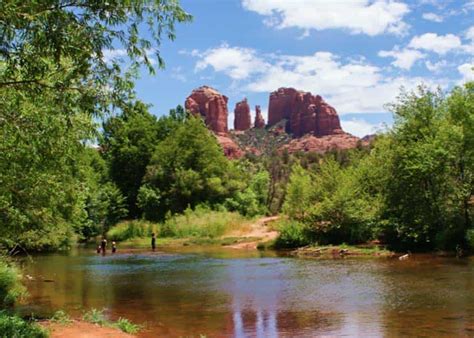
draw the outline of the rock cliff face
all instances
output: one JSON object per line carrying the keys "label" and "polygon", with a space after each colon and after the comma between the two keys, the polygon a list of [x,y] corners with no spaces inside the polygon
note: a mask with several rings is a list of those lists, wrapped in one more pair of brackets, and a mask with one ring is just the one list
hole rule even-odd
{"label": "rock cliff face", "polygon": [[318,95],[315,96],[308,92],[299,91],[293,88],[279,88],[278,90],[271,93],[269,101],[269,125],[271,126],[279,122],[284,119],[287,121],[286,127],[286,131],[296,137],[300,137],[306,134],[312,134],[318,137],[328,135],[339,134],[343,133],[336,110],[328,104]]}
{"label": "rock cliff face", "polygon": [[220,135],[216,135],[217,140],[222,148],[225,156],[228,158],[232,159],[236,159],[241,158],[245,154],[243,150],[239,147],[233,139],[227,136]]}
{"label": "rock cliff face", "polygon": [[359,138],[347,133],[328,135],[320,137],[316,137],[312,135],[306,135],[300,138],[294,139],[287,144],[281,147],[280,150],[281,151],[286,149],[289,153],[302,152],[311,152],[324,153],[328,151],[335,150],[344,150],[354,148],[361,142]]}
{"label": "rock cliff face", "polygon": [[265,127],[265,121],[261,113],[261,109],[259,105],[256,105],[255,110],[256,108],[256,114],[255,118],[254,127],[257,128],[261,129]]}
{"label": "rock cliff face", "polygon": [[228,112],[227,107],[228,98],[209,86],[203,86],[194,90],[185,102],[185,108],[195,115],[201,115],[209,129],[218,134],[224,134],[228,132],[227,121]]}
{"label": "rock cliff face", "polygon": [[251,124],[250,107],[248,103],[246,98],[241,101],[237,103],[236,104],[234,111],[234,129],[239,131],[243,131],[247,130],[251,128]]}
{"label": "rock cliff face", "polygon": [[314,95],[309,92],[299,91],[293,88],[280,88],[270,94],[269,105],[268,127],[265,132],[254,130],[266,128],[265,122],[261,113],[260,105],[255,106],[256,114],[254,124],[255,129],[251,128],[250,108],[246,98],[235,105],[234,131],[228,132],[227,122],[228,114],[227,104],[228,98],[209,86],[203,86],[194,90],[185,102],[186,109],[195,115],[202,117],[209,129],[213,131],[226,156],[230,158],[239,158],[248,153],[259,155],[263,153],[270,153],[276,149],[291,152],[317,152],[322,153],[336,149],[347,149],[362,145],[368,145],[371,141],[366,141],[344,132],[341,128],[339,118],[335,109],[324,101],[319,95]]}

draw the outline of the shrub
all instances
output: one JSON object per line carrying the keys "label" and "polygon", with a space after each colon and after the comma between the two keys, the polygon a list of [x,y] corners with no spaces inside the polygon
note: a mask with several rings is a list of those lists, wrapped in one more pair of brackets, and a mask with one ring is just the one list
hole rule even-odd
{"label": "shrub", "polygon": [[46,330],[35,324],[24,320],[16,316],[10,316],[4,312],[0,312],[0,337],[5,338],[22,338],[26,337],[31,338],[47,338],[48,336]]}
{"label": "shrub", "polygon": [[123,318],[119,318],[118,321],[114,322],[110,321],[105,317],[104,313],[104,309],[98,310],[94,308],[84,314],[83,319],[85,321],[102,326],[105,326],[119,329],[126,333],[132,334],[136,333],[140,330],[140,326],[131,322],[127,319]]}
{"label": "shrub", "polygon": [[0,258],[0,306],[4,307],[13,305],[17,300],[25,295],[26,291],[24,287],[21,283],[21,276],[17,268],[9,264]]}
{"label": "shrub", "polygon": [[109,322],[106,318],[104,314],[104,310],[98,310],[94,308],[84,314],[83,319],[83,320],[94,324],[101,325],[101,326],[109,324]]}
{"label": "shrub", "polygon": [[474,250],[474,229],[468,229],[466,233],[466,241],[468,245],[471,250]]}
{"label": "shrub", "polygon": [[72,321],[68,314],[65,312],[61,310],[59,310],[55,312],[51,319],[51,321],[65,325],[71,323]]}
{"label": "shrub", "polygon": [[119,318],[118,320],[113,326],[119,329],[124,332],[129,334],[133,334],[137,333],[140,329],[140,326],[131,322],[127,319],[123,318]]}
{"label": "shrub", "polygon": [[308,228],[302,223],[294,221],[289,220],[285,220],[280,222],[277,226],[280,232],[279,236],[276,240],[274,246],[276,248],[292,248],[299,247],[307,245],[311,243],[311,234]]}

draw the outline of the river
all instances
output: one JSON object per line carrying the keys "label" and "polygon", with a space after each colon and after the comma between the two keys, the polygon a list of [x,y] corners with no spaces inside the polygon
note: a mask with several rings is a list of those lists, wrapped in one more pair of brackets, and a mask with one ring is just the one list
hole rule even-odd
{"label": "river", "polygon": [[60,308],[77,317],[90,308],[103,309],[113,319],[124,317],[147,327],[138,336],[145,337],[187,337],[203,335],[210,337],[305,337],[325,336],[378,337],[421,336],[474,336],[474,259],[437,258],[426,256],[414,256],[405,261],[385,258],[355,259],[302,259],[280,256],[276,253],[222,249],[197,251],[191,247],[179,251],[157,252],[132,251],[102,256],[84,248],[65,254],[40,255],[24,263],[25,273],[35,279],[27,282],[30,295],[29,304],[20,310],[47,316]]}

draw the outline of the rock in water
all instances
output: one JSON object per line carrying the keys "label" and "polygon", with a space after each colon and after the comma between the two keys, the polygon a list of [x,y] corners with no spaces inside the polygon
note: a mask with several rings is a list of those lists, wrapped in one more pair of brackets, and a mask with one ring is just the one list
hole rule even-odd
{"label": "rock in water", "polygon": [[261,109],[259,105],[256,105],[255,110],[256,108],[256,113],[254,127],[256,128],[263,129],[265,126],[265,122],[263,117],[261,113]]}
{"label": "rock in water", "polygon": [[194,90],[185,102],[185,108],[190,111],[194,115],[200,115],[204,120],[209,129],[218,134],[224,134],[228,132],[227,121],[228,112],[227,107],[228,98],[224,95],[221,94],[216,90],[208,86],[203,86]]}
{"label": "rock in water", "polygon": [[306,134],[312,134],[316,136],[321,136],[339,134],[343,133],[340,124],[339,118],[335,109],[324,101],[320,95],[313,95],[309,92],[299,91],[293,88],[280,88],[270,94],[269,103],[269,118],[268,122],[270,126],[274,125],[283,120],[287,120],[286,127],[286,131],[296,137],[300,137]]}
{"label": "rock in water", "polygon": [[234,129],[240,131],[244,131],[250,129],[251,125],[251,121],[250,108],[246,98],[243,99],[243,100],[237,103],[236,104],[234,111]]}

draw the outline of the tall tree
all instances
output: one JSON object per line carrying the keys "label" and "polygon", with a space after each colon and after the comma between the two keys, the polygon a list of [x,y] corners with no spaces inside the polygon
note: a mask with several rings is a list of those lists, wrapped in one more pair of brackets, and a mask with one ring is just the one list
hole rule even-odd
{"label": "tall tree", "polygon": [[[142,64],[153,72],[151,55],[157,58],[159,67],[164,66],[160,53],[160,45],[163,35],[174,40],[174,27],[177,22],[190,21],[190,16],[174,0],[138,1],[61,1],[57,0],[27,1],[6,0],[0,2],[0,225],[1,238],[8,246],[15,242],[38,249],[58,247],[70,236],[71,225],[84,219],[84,203],[83,184],[80,180],[79,156],[87,143],[95,137],[94,117],[100,116],[116,107],[123,109],[133,96],[133,80]],[[130,66],[123,69],[121,60],[109,58],[118,50],[123,50],[130,60]],[[138,28],[148,25],[150,39],[144,38]]]}
{"label": "tall tree", "polygon": [[200,118],[191,116],[187,119],[173,131],[161,142],[157,146],[148,167],[144,180],[144,184],[140,189],[138,200],[140,207],[145,210],[145,214],[148,218],[157,219],[164,217],[166,211],[179,212],[185,210],[188,206],[193,207],[201,203],[206,203],[212,205],[223,202],[225,198],[231,195],[241,184],[235,178],[235,169],[233,164],[225,158],[222,151],[213,134],[209,131]]}

